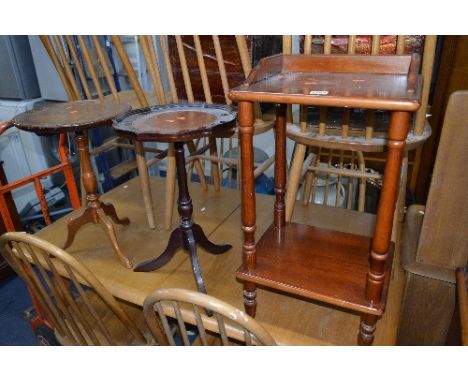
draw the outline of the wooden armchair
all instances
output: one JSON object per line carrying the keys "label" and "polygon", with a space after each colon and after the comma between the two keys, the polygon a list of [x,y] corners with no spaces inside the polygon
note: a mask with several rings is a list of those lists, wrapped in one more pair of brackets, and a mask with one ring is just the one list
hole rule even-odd
{"label": "wooden armchair", "polygon": [[[199,292],[175,288],[157,290],[147,296],[144,302],[144,316],[151,331],[161,344],[170,345],[176,345],[174,327],[182,341],[183,345],[190,345],[187,323],[197,330],[199,338],[194,344],[211,345],[218,345],[220,340],[221,345],[233,345],[237,344],[254,345],[277,345],[271,335],[258,323],[244,312],[218,299]],[[178,324],[174,326],[170,326],[169,319],[175,319]]]}
{"label": "wooden armchair", "polygon": [[464,167],[468,161],[468,130],[466,126],[468,118],[468,91],[457,91],[452,94],[448,103],[426,206],[412,205],[408,210],[403,232],[401,260],[402,266],[407,272],[406,283],[399,330],[398,343],[402,345],[443,345],[450,325],[455,305],[455,272],[456,268],[465,266],[468,261],[468,243],[467,239],[468,217],[468,195],[466,191],[468,180]]}
{"label": "wooden armchair", "polygon": [[[370,200],[366,200],[366,187],[373,186],[378,188],[382,178],[381,174],[367,171],[368,163],[374,163],[375,167],[382,167],[382,161],[386,160],[378,154],[385,150],[388,125],[388,116],[377,111],[365,110],[353,111],[348,108],[338,109],[317,108],[311,110],[301,106],[295,123],[288,123],[287,136],[296,143],[290,169],[286,197],[286,220],[290,221],[292,215],[297,192],[302,179],[302,204],[314,203],[371,212]],[[382,36],[369,36],[365,42],[367,46],[355,36],[305,36],[303,43],[304,54],[317,53],[329,54],[333,53],[356,54],[405,54],[405,36],[394,36],[394,44],[389,46],[381,43]],[[424,85],[422,97],[422,105],[413,119],[412,128],[407,140],[406,151],[418,149],[430,135],[430,128],[426,120],[426,115],[435,48],[436,36],[426,36],[424,42],[424,55],[422,61],[422,72],[424,76]],[[400,202],[404,203],[408,162],[407,152],[403,166]],[[291,53],[291,36],[284,36],[284,53]],[[414,180],[420,158],[418,150],[412,163]],[[399,205],[401,217],[404,205]]]}
{"label": "wooden armchair", "polygon": [[[32,298],[37,300],[36,308],[41,318],[41,322],[45,322],[48,328],[52,328],[59,343],[63,345],[143,345],[152,343],[151,336],[146,329],[141,310],[130,306],[121,305],[87,268],[66,252],[52,244],[34,236],[19,232],[17,233],[6,233],[0,237],[0,249],[5,259],[25,283],[31,293]],[[66,274],[67,279],[61,275]]]}

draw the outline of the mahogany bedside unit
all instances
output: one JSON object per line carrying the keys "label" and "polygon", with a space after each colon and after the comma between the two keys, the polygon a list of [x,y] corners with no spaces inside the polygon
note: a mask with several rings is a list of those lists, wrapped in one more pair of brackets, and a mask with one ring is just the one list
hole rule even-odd
{"label": "mahogany bedside unit", "polygon": [[[251,73],[244,84],[232,90],[228,96],[239,104],[240,142],[241,150],[243,261],[236,275],[244,284],[244,305],[248,314],[255,317],[256,303],[256,286],[260,285],[299,296],[321,301],[361,313],[361,321],[358,344],[372,345],[377,320],[384,311],[393,255],[391,239],[392,225],[400,178],[400,170],[411,113],[419,109],[422,78],[418,73],[420,60],[418,55],[376,56],[350,55],[277,55],[263,59]],[[286,159],[286,104],[389,110],[391,114],[387,145],[388,149],[384,180],[377,214],[374,234],[371,238],[285,221]],[[276,103],[275,144],[275,190],[276,198],[272,224],[257,243],[255,239],[256,217],[254,185],[253,146],[254,102]]]}

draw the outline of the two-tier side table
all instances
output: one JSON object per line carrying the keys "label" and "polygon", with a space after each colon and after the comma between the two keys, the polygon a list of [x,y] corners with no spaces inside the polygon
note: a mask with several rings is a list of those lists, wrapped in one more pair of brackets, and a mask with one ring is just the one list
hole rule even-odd
{"label": "two-tier side table", "polygon": [[[237,276],[244,284],[244,303],[247,313],[254,317],[256,306],[256,286],[259,285],[352,310],[361,313],[361,321],[358,344],[372,344],[377,320],[384,312],[393,256],[393,246],[391,242],[392,223],[400,180],[400,171],[411,114],[419,108],[422,78],[419,74],[419,56],[305,55],[277,55],[263,59],[251,73],[245,83],[229,92],[229,98],[239,103],[240,143],[241,151],[243,258]],[[372,238],[299,224],[285,222],[286,158],[286,104],[389,110],[391,114],[387,146],[388,152],[374,234]],[[255,239],[256,219],[254,185],[253,146],[254,102],[276,103],[275,144],[275,191],[276,197],[272,224],[257,243]]]}
{"label": "two-tier side table", "polygon": [[159,269],[170,261],[180,248],[185,249],[189,254],[197,287],[200,292],[207,293],[199,265],[196,248],[197,244],[212,254],[222,254],[233,247],[228,244],[217,245],[209,241],[200,225],[194,223],[192,217],[193,207],[188,188],[184,144],[191,140],[227,131],[235,126],[237,114],[233,109],[227,106],[198,103],[182,104],[184,103],[154,106],[130,111],[116,119],[113,125],[117,134],[124,137],[143,142],[174,142],[179,195],[177,201],[179,214],[181,219],[179,226],[172,231],[166,249],[160,254],[137,265],[134,270],[138,272],[147,272]]}
{"label": "two-tier side table", "polygon": [[72,243],[78,230],[87,223],[100,224],[106,234],[110,240],[114,251],[123,265],[128,268],[132,268],[132,264],[129,258],[122,252],[118,243],[113,223],[124,225],[130,224],[128,218],[118,219],[114,206],[109,203],[101,203],[97,189],[97,180],[90,161],[87,129],[111,125],[113,118],[129,110],[130,106],[114,101],[86,100],[64,103],[50,104],[28,111],[17,116],[13,120],[13,125],[20,129],[33,132],[39,135],[50,135],[69,132],[75,132],[75,139],[80,160],[82,181],[86,194],[87,205],[82,215],[72,219],[68,222],[68,234],[63,249],[68,248]]}

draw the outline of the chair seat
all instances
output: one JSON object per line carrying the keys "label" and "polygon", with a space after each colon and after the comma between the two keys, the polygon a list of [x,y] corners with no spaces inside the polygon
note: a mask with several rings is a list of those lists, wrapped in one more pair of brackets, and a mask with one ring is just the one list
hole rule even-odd
{"label": "chair seat", "polygon": [[[317,125],[308,125],[305,131],[301,131],[299,124],[287,123],[287,137],[298,143],[331,149],[342,149],[349,150],[351,146],[355,150],[359,150],[365,152],[381,152],[386,150],[387,137],[385,132],[378,132],[374,133],[373,138],[369,140],[365,138],[363,130],[356,130],[350,129],[347,139],[341,136],[342,132],[341,128],[326,128],[326,135],[319,135],[319,129]],[[426,140],[430,137],[432,131],[428,122],[426,120],[423,134],[419,136],[414,135],[412,128],[407,136],[406,145],[406,150],[413,150],[423,145]]]}

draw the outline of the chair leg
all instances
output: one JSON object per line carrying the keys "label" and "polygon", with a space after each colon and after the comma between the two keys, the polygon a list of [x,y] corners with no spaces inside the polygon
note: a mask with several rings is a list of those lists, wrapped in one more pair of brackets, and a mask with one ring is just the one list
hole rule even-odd
{"label": "chair leg", "polygon": [[165,229],[170,230],[172,226],[172,220],[174,204],[175,193],[176,175],[176,166],[174,150],[174,144],[169,142],[168,148],[167,163],[166,180],[165,213]]}
{"label": "chair leg", "polygon": [[303,184],[302,191],[302,203],[305,207],[306,206],[308,205],[310,200],[312,188],[312,183],[314,174],[311,170],[307,170]]}
{"label": "chair leg", "polygon": [[[197,159],[193,161],[193,167],[195,167],[198,175],[200,184],[202,188],[205,192],[208,188],[206,182],[204,171],[203,167],[199,159]],[[191,154],[195,151],[196,151],[196,146],[193,141],[188,141],[187,144],[188,149]],[[189,181],[191,181],[192,175],[191,177],[192,171],[189,171]]]}
{"label": "chair leg", "polygon": [[294,155],[292,162],[288,180],[288,184],[285,197],[286,213],[285,219],[288,223],[291,219],[298,189],[302,172],[302,168],[306,152],[306,146],[301,144],[296,144]]}
{"label": "chair leg", "polygon": [[[216,191],[220,191],[220,180],[219,163],[217,162],[211,161],[211,175],[213,182],[214,187]],[[210,136],[209,140],[210,146],[210,155],[214,157],[218,157],[216,137]]]}
{"label": "chair leg", "polygon": [[407,185],[408,156],[408,152],[405,151],[402,162],[401,171],[401,181],[398,193],[398,196],[395,209],[393,223],[391,240],[395,243],[398,243],[400,236],[400,231],[402,228],[402,223],[404,222],[405,212],[406,189]]}
{"label": "chair leg", "polygon": [[155,229],[155,223],[150,185],[148,171],[145,158],[145,154],[142,142],[134,141],[135,148],[137,165],[138,169],[144,204],[148,222],[149,229]]}

